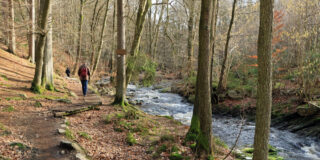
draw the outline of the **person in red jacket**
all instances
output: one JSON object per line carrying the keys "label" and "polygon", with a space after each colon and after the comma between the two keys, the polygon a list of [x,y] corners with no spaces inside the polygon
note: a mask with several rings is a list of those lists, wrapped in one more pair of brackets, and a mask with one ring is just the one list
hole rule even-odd
{"label": "person in red jacket", "polygon": [[81,81],[82,86],[83,96],[85,97],[87,93],[88,83],[90,80],[90,71],[86,64],[82,64],[79,68],[78,73],[79,76]]}

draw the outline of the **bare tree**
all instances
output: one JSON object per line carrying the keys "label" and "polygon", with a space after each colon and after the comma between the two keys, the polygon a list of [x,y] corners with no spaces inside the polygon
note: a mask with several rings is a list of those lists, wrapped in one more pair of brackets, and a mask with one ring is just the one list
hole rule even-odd
{"label": "bare tree", "polygon": [[14,4],[13,0],[8,0],[9,16],[9,43],[8,52],[12,53],[13,54],[17,54],[15,53],[16,51],[16,42],[15,29],[15,25],[14,18],[15,20],[14,8]]}
{"label": "bare tree", "polygon": [[35,0],[29,0],[30,9],[29,12],[30,17],[31,21],[30,27],[29,40],[28,45],[29,43],[29,57],[32,63],[35,63],[35,39],[36,37],[34,33],[35,31],[35,24],[36,26],[35,17]]}
{"label": "bare tree", "polygon": [[92,73],[92,77],[93,77],[99,63],[101,54],[102,52],[102,48],[104,44],[104,40],[103,40],[105,33],[105,29],[107,22],[107,16],[109,8],[109,0],[107,0],[106,9],[104,17],[104,21],[101,31],[102,29],[101,33],[100,42],[98,48],[98,54],[96,58],[95,62],[93,66]]}
{"label": "bare tree", "polygon": [[234,0],[233,2],[232,13],[230,22],[229,27],[227,34],[226,45],[225,43],[224,57],[221,70],[219,81],[218,88],[218,93],[220,93],[226,90],[226,79],[227,75],[225,75],[226,70],[226,66],[228,57],[228,51],[229,43],[231,36],[231,32],[234,21],[235,13],[235,11],[237,0]]}
{"label": "bare tree", "polygon": [[188,30],[188,42],[187,46],[188,58],[188,67],[190,71],[192,71],[193,65],[193,61],[194,45],[194,30],[193,32],[194,24],[194,16],[195,4],[195,0],[189,0],[188,2],[189,13]]}
{"label": "bare tree", "polygon": [[80,0],[80,5],[79,22],[78,35],[77,39],[78,37],[77,44],[77,51],[76,62],[74,66],[73,73],[71,74],[75,75],[78,68],[79,63],[80,59],[82,44],[82,34],[83,18],[83,12],[84,4],[86,0]]}
{"label": "bare tree", "polygon": [[272,46],[273,6],[273,0],[260,0],[260,23],[258,41],[258,77],[257,98],[256,125],[255,129],[254,146],[253,160],[268,160],[268,147],[271,117],[272,97]]}
{"label": "bare tree", "polygon": [[39,38],[38,42],[36,46],[36,58],[37,56],[36,62],[36,66],[34,78],[33,80],[31,89],[35,92],[37,93],[41,93],[42,92],[41,83],[42,74],[43,62],[43,58],[46,35],[48,18],[49,7],[51,3],[51,0],[44,0],[43,5],[41,5],[41,10],[42,16],[41,14],[41,19],[39,22],[39,27],[40,31]]}
{"label": "bare tree", "polygon": [[140,0],[139,3],[139,7],[137,15],[134,38],[132,44],[132,46],[130,52],[130,56],[134,57],[133,58],[133,65],[132,63],[130,68],[129,66],[127,69],[127,73],[126,86],[130,82],[132,74],[135,69],[136,58],[135,60],[135,58],[139,51],[139,49],[142,33],[144,27],[146,14],[147,14],[149,9],[151,6],[151,0]]}
{"label": "bare tree", "polygon": [[44,58],[43,69],[42,82],[42,86],[49,90],[53,90],[54,89],[53,74],[53,61],[52,42],[52,8],[50,4],[49,8],[48,24],[48,30],[46,38],[46,42],[44,52]]}
{"label": "bare tree", "polygon": [[197,144],[197,154],[202,158],[206,158],[202,155],[208,156],[212,155],[212,118],[210,90],[210,63],[211,59],[210,46],[210,16],[212,5],[212,0],[202,0],[201,7],[201,12],[199,28],[199,46],[198,67],[198,71],[196,85],[196,96],[191,125],[188,134],[195,134],[197,138],[196,140]]}
{"label": "bare tree", "polygon": [[123,1],[124,0],[117,0],[117,49],[118,53],[117,58],[117,68],[116,87],[116,93],[115,97],[114,104],[119,104],[122,106],[124,106],[126,97],[125,98],[126,92],[126,71],[125,67],[126,57],[125,53],[119,54],[121,50],[125,50],[125,26],[123,12],[124,12]]}

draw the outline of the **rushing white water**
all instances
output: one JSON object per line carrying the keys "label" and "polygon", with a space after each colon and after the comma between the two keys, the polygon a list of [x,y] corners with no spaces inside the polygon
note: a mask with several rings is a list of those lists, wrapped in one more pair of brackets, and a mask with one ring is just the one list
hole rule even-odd
{"label": "rushing white water", "polygon": [[[128,85],[128,96],[131,96],[130,101],[141,102],[142,104],[141,109],[147,113],[155,115],[163,115],[171,116],[176,119],[189,126],[192,116],[193,104],[187,103],[185,99],[177,94],[169,93],[161,93],[157,90],[153,90],[152,88],[138,88],[133,85]],[[319,140],[303,137],[289,132],[271,128],[270,135],[270,144],[279,150],[279,155],[289,160],[320,160],[320,144]],[[231,147],[234,143],[239,132],[241,120],[237,118],[223,116],[213,115],[213,133]],[[251,122],[246,122],[243,128],[237,147],[240,148],[252,146],[254,136],[255,124]]]}

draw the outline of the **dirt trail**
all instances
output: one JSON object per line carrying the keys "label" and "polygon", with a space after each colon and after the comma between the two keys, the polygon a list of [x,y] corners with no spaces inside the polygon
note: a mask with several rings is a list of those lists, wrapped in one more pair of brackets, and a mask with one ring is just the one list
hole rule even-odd
{"label": "dirt trail", "polygon": [[[34,73],[34,65],[25,60],[0,50],[0,93],[1,97],[0,104],[0,122],[4,127],[12,133],[8,136],[0,136],[0,156],[4,156],[12,159],[53,160],[66,160],[73,159],[74,154],[72,153],[61,154],[61,150],[58,146],[61,140],[65,138],[57,133],[58,128],[64,123],[64,119],[60,118],[54,118],[52,112],[53,109],[68,110],[87,105],[100,102],[100,98],[96,96],[93,92],[90,91],[84,102],[81,95],[81,86],[78,81],[70,80],[61,79],[56,82],[56,86],[65,85],[65,93],[50,92],[46,92],[42,95],[36,95],[29,91]],[[78,95],[79,99],[75,98],[71,99],[72,104],[63,103],[52,100],[47,97],[66,97],[68,89],[74,92]],[[23,152],[19,151],[9,145],[12,142],[20,142],[30,147],[31,148]],[[6,108],[14,108],[14,111],[6,112]],[[36,107],[35,103],[40,103],[43,107]],[[12,151],[17,153],[12,155]]]}

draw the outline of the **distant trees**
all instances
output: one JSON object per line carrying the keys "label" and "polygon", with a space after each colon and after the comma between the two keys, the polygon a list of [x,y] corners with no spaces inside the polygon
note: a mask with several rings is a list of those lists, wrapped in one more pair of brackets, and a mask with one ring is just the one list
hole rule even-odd
{"label": "distant trees", "polygon": [[273,19],[273,0],[260,0],[260,21],[258,43],[258,76],[257,103],[255,136],[254,139],[254,147],[253,160],[268,160],[268,147],[270,127],[271,116],[272,98],[272,41]]}
{"label": "distant trees", "polygon": [[[187,134],[187,138],[192,137],[196,137],[197,151],[199,156],[203,159],[209,155],[210,157],[212,154],[212,119],[211,102],[210,77],[210,64],[211,60],[210,45],[210,25],[212,4],[212,0],[202,0],[201,7],[201,11],[199,29],[199,47],[198,68],[196,84],[196,94],[194,107],[192,119],[190,128]],[[205,157],[201,156],[205,155]]]}
{"label": "distant trees", "polygon": [[29,44],[29,57],[32,63],[35,63],[35,39],[36,37],[34,31],[35,33],[35,24],[36,26],[35,17],[35,0],[29,0],[30,9],[29,10],[29,16],[31,20],[30,24],[29,39],[28,46]]}
{"label": "distant trees", "polygon": [[227,84],[227,80],[226,78],[228,73],[226,73],[226,68],[228,57],[228,51],[229,43],[231,36],[231,32],[234,21],[235,13],[235,11],[237,0],[233,0],[233,4],[231,18],[227,34],[226,42],[224,52],[224,58],[222,64],[218,86],[218,93],[220,93],[226,90]]}
{"label": "distant trees", "polygon": [[81,51],[82,47],[82,35],[83,25],[83,21],[84,17],[83,16],[83,12],[84,4],[86,0],[80,0],[80,8],[78,24],[78,32],[77,43],[77,47],[76,54],[77,52],[76,59],[76,60],[72,74],[75,75],[77,72],[78,67],[79,67]]}

